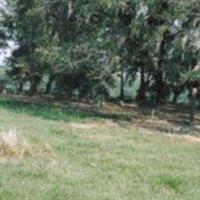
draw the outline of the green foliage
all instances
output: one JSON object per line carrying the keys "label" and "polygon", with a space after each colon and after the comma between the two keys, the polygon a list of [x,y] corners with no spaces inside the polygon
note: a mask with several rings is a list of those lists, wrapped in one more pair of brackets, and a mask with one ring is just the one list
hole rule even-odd
{"label": "green foliage", "polygon": [[[34,0],[30,2],[22,0],[14,0],[8,2],[11,12],[6,14],[2,28],[7,29],[12,37],[19,46],[13,53],[11,58],[8,63],[10,67],[8,73],[20,87],[19,91],[23,91],[23,85],[28,82],[30,83],[30,93],[37,93],[42,82],[45,78],[46,89],[40,92],[55,93],[71,97],[77,91],[80,98],[87,97],[91,98],[100,93],[108,97],[110,88],[125,87],[122,84],[127,84],[133,82],[138,78],[138,73],[142,77],[138,93],[143,92],[144,99],[147,93],[154,98],[155,93],[159,102],[161,97],[166,100],[170,93],[165,91],[179,87],[182,83],[182,77],[188,77],[187,73],[191,70],[198,61],[199,53],[199,49],[194,45],[199,36],[195,36],[199,26],[197,9],[199,5],[197,0],[189,3],[184,0],[167,1],[163,0],[150,0],[140,1],[136,0],[128,2],[115,0],[87,1],[75,0],[77,1],[66,1]],[[121,78],[121,87],[117,83]],[[192,76],[193,78],[199,75]]]}
{"label": "green foliage", "polygon": [[182,76],[182,81],[185,82],[189,82],[193,83],[197,82],[200,83],[200,72],[198,71],[199,72],[194,71],[190,71],[188,72]]}

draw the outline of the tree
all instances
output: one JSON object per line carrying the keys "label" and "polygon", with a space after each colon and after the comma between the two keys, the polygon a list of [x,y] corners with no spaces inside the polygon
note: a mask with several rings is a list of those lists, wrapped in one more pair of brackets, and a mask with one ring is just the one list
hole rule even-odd
{"label": "tree", "polygon": [[[19,86],[18,91],[22,91],[25,82],[30,82],[30,94],[37,94],[41,83],[45,82],[45,87],[42,92],[49,94],[67,95],[70,99],[75,93],[78,98],[86,99],[97,98],[104,99],[109,98],[109,91],[114,87],[120,90],[119,100],[123,101],[125,95],[124,88],[127,80],[135,80],[139,75],[140,79],[140,85],[138,90],[137,99],[139,103],[145,102],[147,100],[154,102],[155,106],[159,103],[164,103],[168,101],[170,96],[174,93],[174,101],[176,101],[178,96],[187,86],[186,82],[182,81],[183,74],[188,74],[197,63],[197,51],[189,38],[193,35],[197,38],[199,22],[198,17],[198,1],[195,0],[189,3],[185,0],[165,1],[167,0],[125,1],[91,1],[72,0],[66,1],[34,0],[30,2],[23,0],[10,0],[8,5],[10,5],[12,12],[6,14],[2,26],[3,30],[7,29],[12,39],[16,41],[18,47],[13,53],[8,63],[10,67],[8,73]],[[120,84],[116,84],[116,80],[120,81]]]}

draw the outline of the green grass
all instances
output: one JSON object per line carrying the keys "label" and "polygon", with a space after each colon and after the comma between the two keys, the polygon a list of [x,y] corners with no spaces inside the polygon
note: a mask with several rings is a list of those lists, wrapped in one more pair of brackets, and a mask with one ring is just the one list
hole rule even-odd
{"label": "green grass", "polygon": [[[0,200],[98,200],[189,200],[198,200],[200,196],[200,143],[192,143],[181,137],[172,137],[162,134],[151,134],[139,132],[133,128],[129,128],[111,125],[104,125],[102,121],[102,116],[94,115],[66,107],[62,108],[54,106],[17,103],[0,100],[0,130],[18,129],[19,134],[23,135],[28,142],[39,147],[43,144],[47,144],[52,148],[52,152],[28,155],[23,158],[0,158]],[[83,123],[86,124],[100,124],[95,128],[79,127],[78,125]]]}

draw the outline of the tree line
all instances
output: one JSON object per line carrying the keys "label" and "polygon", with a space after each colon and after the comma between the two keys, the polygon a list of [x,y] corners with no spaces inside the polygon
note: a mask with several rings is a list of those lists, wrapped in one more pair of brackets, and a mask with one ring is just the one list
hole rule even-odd
{"label": "tree line", "polygon": [[[1,10],[1,27],[0,31],[1,45],[5,45],[6,39],[15,41],[17,46],[14,50],[11,57],[7,60],[7,77],[16,87],[16,93],[24,93],[24,85],[28,85],[28,95],[34,95],[40,93],[64,96],[71,98],[75,97],[79,99],[94,99],[98,98],[102,101],[112,99],[122,102],[126,100],[125,85],[132,87],[132,83],[138,79],[139,83],[135,99],[140,103],[150,101],[155,105],[171,101],[176,103],[178,98],[183,92],[187,91],[189,96],[192,110],[199,94],[198,90],[200,78],[200,4],[199,0],[132,0],[128,1],[108,0],[24,0],[6,0],[7,10]],[[120,94],[111,98],[110,92],[117,88]],[[46,86],[41,90],[40,87],[42,83]]]}

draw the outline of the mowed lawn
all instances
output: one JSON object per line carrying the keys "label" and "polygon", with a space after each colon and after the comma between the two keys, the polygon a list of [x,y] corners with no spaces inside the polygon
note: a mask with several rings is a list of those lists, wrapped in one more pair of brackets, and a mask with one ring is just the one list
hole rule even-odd
{"label": "mowed lawn", "polygon": [[200,200],[200,143],[198,138],[182,136],[173,136],[165,134],[147,133],[130,126],[123,126],[123,120],[119,123],[114,123],[110,120],[103,119],[99,117],[88,115],[75,110],[65,109],[54,106],[38,106],[33,104],[27,105],[5,102],[1,99],[0,104],[0,130],[3,132],[16,129],[19,137],[26,141],[27,154],[20,155],[0,155],[0,200],[115,200]]}

